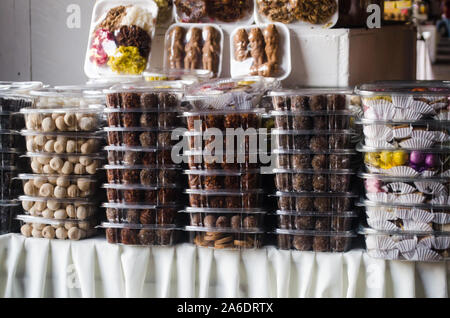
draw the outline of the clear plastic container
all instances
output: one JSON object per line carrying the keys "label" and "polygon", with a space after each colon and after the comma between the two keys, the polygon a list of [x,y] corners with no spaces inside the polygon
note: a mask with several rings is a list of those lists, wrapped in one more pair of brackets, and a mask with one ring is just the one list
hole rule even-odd
{"label": "clear plastic container", "polygon": [[175,166],[158,166],[136,165],[107,165],[103,167],[106,171],[108,183],[113,184],[140,184],[146,186],[159,186],[176,184],[180,184],[181,169]]}
{"label": "clear plastic container", "polygon": [[366,173],[360,173],[359,176],[364,180],[366,196],[368,199],[374,202],[395,203],[412,205],[428,203],[433,204],[438,204],[442,202],[450,202],[449,189],[450,191],[450,180],[447,176],[442,178],[436,177],[423,178],[411,177],[397,177]]}
{"label": "clear plastic container", "polygon": [[172,112],[179,111],[184,90],[184,84],[178,81],[157,81],[153,82],[141,82],[116,85],[109,89],[104,91],[107,95],[107,108],[129,110],[138,110],[143,109],[156,112]]}
{"label": "clear plastic container", "polygon": [[404,149],[398,150],[387,148],[375,148],[361,145],[357,145],[357,150],[364,153],[364,161],[366,170],[371,173],[393,176],[416,177],[421,177],[440,176],[444,177],[449,175],[450,163],[448,150],[442,149],[426,149],[414,150]]}
{"label": "clear plastic container", "polygon": [[264,197],[264,192],[260,189],[255,189],[243,191],[237,190],[203,190],[189,189],[185,191],[189,196],[190,206],[198,208],[220,208],[237,209],[260,208],[262,205]]}
{"label": "clear plastic container", "polygon": [[9,167],[14,166],[18,167],[21,166],[20,158],[19,157],[22,153],[23,152],[19,149],[15,148],[12,148],[8,149],[0,149],[0,169],[4,167]]}
{"label": "clear plastic container", "polygon": [[3,149],[15,148],[20,149],[24,149],[25,147],[25,142],[23,138],[21,137],[19,132],[12,130],[0,130],[0,148]]}
{"label": "clear plastic container", "polygon": [[0,201],[7,200],[11,200],[16,199],[17,195],[21,193],[20,187],[20,183],[15,180],[17,175],[18,171],[17,167],[13,166],[4,166],[0,168]]}
{"label": "clear plastic container", "polygon": [[47,219],[40,217],[36,217],[25,215],[20,215],[16,218],[21,221],[22,225],[20,229],[21,234],[26,237],[53,239],[59,239],[63,240],[67,239],[75,241],[88,238],[96,234],[96,222],[89,220],[63,220]]}
{"label": "clear plastic container", "polygon": [[413,123],[397,123],[393,121],[378,121],[363,119],[356,122],[362,125],[365,138],[364,144],[370,147],[374,147],[398,149],[402,148],[419,150],[417,149],[440,148],[450,148],[450,141],[449,128],[450,126],[441,121],[431,120],[427,120],[417,121]]}
{"label": "clear plastic container", "polygon": [[175,227],[165,227],[150,225],[134,225],[128,224],[106,223],[102,223],[101,227],[105,229],[107,242],[111,244],[136,245],[151,246],[174,246],[178,241],[179,234],[180,230]]}
{"label": "clear plastic container", "polygon": [[86,198],[91,198],[94,196],[97,189],[97,179],[91,176],[64,176],[40,174],[19,174],[18,179],[22,180],[23,186],[23,191],[26,196],[35,196],[49,198],[65,199]]}
{"label": "clear plastic container", "polygon": [[187,170],[183,172],[188,176],[189,189],[212,190],[240,190],[259,189],[261,185],[261,182],[259,170],[240,171],[226,170]]}
{"label": "clear plastic container", "polygon": [[0,235],[6,234],[18,231],[20,227],[19,223],[16,219],[16,217],[20,212],[20,203],[16,201],[0,201]]}
{"label": "clear plastic container", "polygon": [[104,159],[103,155],[97,154],[82,155],[80,154],[68,154],[46,153],[29,153],[24,156],[30,159],[30,166],[33,173],[40,174],[53,174],[65,176],[74,175],[94,175],[101,166]]}
{"label": "clear plastic container", "polygon": [[173,154],[171,149],[162,149],[142,147],[109,146],[104,148],[108,154],[108,163],[111,165],[136,165],[170,167],[174,167],[174,160],[175,158],[177,163],[182,161],[181,155]]}
{"label": "clear plastic container", "polygon": [[440,234],[420,233],[407,233],[399,234],[398,231],[378,231],[371,229],[363,228],[358,233],[365,236],[365,241],[368,255],[375,258],[390,260],[424,261],[429,262],[438,261],[442,261],[450,259],[450,234],[444,233]]}
{"label": "clear plastic container", "polygon": [[248,153],[239,153],[232,157],[230,156],[216,154],[212,155],[202,151],[185,151],[184,154],[184,158],[187,159],[188,165],[191,170],[197,169],[198,170],[219,170],[221,169],[234,171],[239,170],[254,170],[259,168],[260,164],[258,160],[258,154]]}
{"label": "clear plastic container", "polygon": [[278,228],[282,229],[297,230],[310,230],[330,232],[344,232],[352,230],[354,222],[358,215],[356,212],[344,212],[338,214],[334,212],[300,212],[282,211],[280,210],[276,212],[278,223]]}
{"label": "clear plastic container", "polygon": [[201,247],[210,247],[216,249],[257,249],[262,247],[264,242],[264,231],[258,230],[230,229],[210,228],[194,226],[188,226],[184,229],[189,233],[189,239],[191,243]]}
{"label": "clear plastic container", "polygon": [[26,128],[29,130],[45,132],[92,132],[98,130],[102,124],[102,115],[104,107],[101,105],[91,105],[85,108],[77,107],[53,108],[46,108],[42,109],[34,108],[24,108],[19,111],[24,115]]}
{"label": "clear plastic container", "polygon": [[12,114],[20,111],[21,108],[27,107],[31,107],[34,103],[34,99],[28,95],[22,95],[8,92],[8,90],[2,91],[0,87],[0,109],[2,113],[8,114]]}
{"label": "clear plastic container", "polygon": [[169,149],[180,141],[172,139],[173,129],[163,129],[165,130],[154,128],[104,128],[107,133],[108,143],[111,146],[137,147]]}
{"label": "clear plastic container", "polygon": [[165,226],[176,224],[176,219],[178,210],[176,205],[157,206],[153,205],[135,205],[111,203],[105,203],[101,206],[106,209],[106,219],[111,223],[135,224]]}
{"label": "clear plastic container", "polygon": [[304,193],[282,192],[277,192],[275,195],[278,201],[278,209],[284,211],[303,213],[304,212],[310,213],[311,212],[330,213],[330,212],[338,214],[350,211],[352,211],[354,207],[354,202],[358,195],[347,193],[336,194],[314,193]]}
{"label": "clear plastic container", "polygon": [[175,18],[176,22],[191,23],[201,23],[232,24],[244,24],[242,25],[252,24],[254,20],[253,13],[254,11],[253,0],[245,0],[241,1],[233,0],[228,2],[224,2],[219,0],[175,0]]}
{"label": "clear plastic container", "polygon": [[214,75],[213,73],[207,70],[198,69],[194,70],[184,69],[171,69],[157,68],[153,68],[148,72],[144,72],[144,77],[147,82],[160,81],[180,81],[186,85],[190,85],[210,80]]}
{"label": "clear plastic container", "polygon": [[340,1],[336,0],[314,1],[304,1],[304,2],[284,0],[255,0],[255,20],[257,24],[273,22],[280,22],[292,27],[308,30],[313,29],[324,29],[331,28],[336,24],[339,19],[339,5]]}
{"label": "clear plastic container", "polygon": [[168,29],[165,36],[164,65],[164,69],[188,69],[192,70],[199,69],[211,71],[215,77],[220,77],[222,69],[222,64],[224,41],[224,37],[222,29],[218,26],[214,24],[185,24],[177,23],[171,25]]}
{"label": "clear plastic container", "polygon": [[280,149],[309,150],[316,152],[319,152],[329,150],[335,150],[352,149],[355,139],[358,135],[352,130],[343,130],[329,131],[325,130],[319,131],[303,130],[301,131],[273,129],[272,132],[273,143],[275,147]]}
{"label": "clear plastic container", "polygon": [[38,81],[18,82],[4,81],[0,81],[0,93],[17,94],[27,94],[32,90],[41,89],[39,88],[43,87],[43,83]]}
{"label": "clear plastic container", "polygon": [[102,186],[107,190],[107,198],[109,203],[145,204],[150,205],[166,205],[182,203],[180,200],[181,191],[177,184],[172,185],[156,186],[133,185],[111,184],[106,184]]}
{"label": "clear plastic container", "polygon": [[159,8],[155,1],[133,0],[118,1],[110,0],[102,0],[96,2],[93,10],[88,43],[84,66],[85,75],[90,78],[101,78],[105,77],[139,75],[150,68],[150,61],[153,38],[155,34]]}
{"label": "clear plastic container", "polygon": [[351,249],[352,242],[356,235],[352,232],[329,232],[307,231],[294,230],[280,229],[276,229],[276,233],[278,242],[278,248],[282,250],[315,251],[313,252],[338,252],[340,253],[345,252]]}
{"label": "clear plastic container", "polygon": [[77,220],[84,220],[96,218],[97,208],[98,204],[87,198],[69,198],[59,199],[53,198],[23,195],[18,198],[22,203],[22,207],[26,214],[35,217],[39,217],[47,219],[66,220],[66,219]]}
{"label": "clear plastic container", "polygon": [[271,115],[274,119],[276,129],[285,130],[317,130],[321,131],[328,130],[334,131],[335,130],[347,130],[353,127],[353,114],[349,111],[342,110],[344,111],[325,111],[321,112],[319,111],[315,112],[311,111],[298,111],[294,112],[290,111],[272,111]]}
{"label": "clear plastic container", "polygon": [[13,130],[18,131],[24,128],[25,126],[24,120],[23,117],[16,113],[2,111],[1,113],[0,111],[0,129],[5,130]]}
{"label": "clear plastic container", "polygon": [[449,109],[449,105],[450,87],[447,82],[441,81],[415,81],[409,82],[394,81],[390,82],[377,82],[370,84],[365,84],[356,88],[356,93],[360,95],[362,100],[364,113],[364,118],[375,120],[391,120],[409,122],[425,119],[434,119],[448,122],[450,120]]}
{"label": "clear plastic container", "polygon": [[30,91],[30,94],[33,98],[34,102],[33,107],[41,109],[44,108],[50,108],[54,109],[65,108],[73,108],[77,107],[86,108],[90,105],[100,105],[104,103],[104,95],[98,91],[94,94],[84,94],[84,91],[81,89],[74,89],[72,86],[68,89],[44,88],[37,90]]}
{"label": "clear plastic container", "polygon": [[230,36],[230,71],[231,77],[250,76],[256,75],[283,80],[287,78],[291,72],[291,46],[289,29],[284,25],[280,23],[274,23],[270,24],[246,25],[237,28],[233,30]]}
{"label": "clear plastic container", "polygon": [[346,115],[350,114],[348,108],[350,96],[353,95],[353,88],[308,88],[306,89],[281,89],[272,91],[268,93],[268,97],[271,98],[272,103],[272,107],[275,112],[286,112],[286,114],[311,116],[315,115],[320,116],[336,114],[339,115]]}
{"label": "clear plastic container", "polygon": [[28,152],[40,153],[77,154],[94,154],[99,152],[101,147],[104,142],[105,135],[100,132],[91,133],[85,132],[79,132],[75,133],[69,132],[40,132],[29,130],[22,130],[20,135],[25,136],[26,144],[26,148]]}
{"label": "clear plastic container", "polygon": [[105,110],[108,120],[109,127],[121,127],[130,128],[134,127],[151,129],[168,129],[178,127],[180,126],[180,119],[176,110],[171,110],[147,109],[140,108],[134,109],[107,108]]}
{"label": "clear plastic container", "polygon": [[262,230],[264,226],[264,216],[266,215],[266,211],[255,209],[216,209],[192,208],[192,207],[180,212],[188,213],[190,217],[190,226],[223,229],[232,229],[237,230],[241,229],[250,230]]}
{"label": "clear plastic container", "polygon": [[185,117],[187,121],[189,131],[191,131],[197,134],[208,129],[217,129],[224,132],[229,128],[237,129],[241,128],[245,130],[252,128],[256,130],[262,127],[261,119],[266,110],[258,108],[255,109],[216,109],[194,110],[183,113],[183,117]]}
{"label": "clear plastic container", "polygon": [[275,175],[275,184],[278,191],[291,192],[289,191],[300,192],[305,192],[334,193],[345,193],[351,190],[352,186],[352,178],[355,173],[351,169],[343,170],[304,170],[274,169],[273,172]]}
{"label": "clear plastic container", "polygon": [[366,200],[356,205],[364,207],[367,217],[367,224],[372,228],[376,230],[387,231],[412,232],[450,232],[450,206],[444,207],[436,207],[432,205],[421,204],[419,205],[413,205],[390,203],[380,203]]}
{"label": "clear plastic container", "polygon": [[272,161],[276,168],[285,169],[311,169],[315,171],[326,170],[335,170],[350,169],[355,166],[356,156],[356,152],[354,149],[342,150],[326,150],[317,152],[308,150],[295,150],[273,149],[272,152]]}

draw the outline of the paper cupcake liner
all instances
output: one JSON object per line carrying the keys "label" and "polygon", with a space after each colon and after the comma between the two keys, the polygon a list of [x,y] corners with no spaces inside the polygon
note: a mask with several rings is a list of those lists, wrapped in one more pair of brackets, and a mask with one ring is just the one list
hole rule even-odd
{"label": "paper cupcake liner", "polygon": [[393,120],[400,120],[404,121],[405,120],[409,120],[413,121],[421,119],[423,115],[410,109],[397,109],[395,112]]}
{"label": "paper cupcake liner", "polygon": [[374,173],[375,174],[384,172],[385,170],[371,166],[370,165],[366,165],[367,170],[371,173]]}
{"label": "paper cupcake liner", "polygon": [[427,140],[436,141],[436,131],[430,131],[418,130],[414,130],[411,135],[412,138],[415,139],[423,139]]}
{"label": "paper cupcake liner", "polygon": [[433,222],[437,224],[449,224],[450,222],[450,213],[434,213],[434,217]]}
{"label": "paper cupcake liner", "polygon": [[450,248],[450,237],[446,236],[439,236],[441,237],[436,237],[434,241],[433,242],[433,248],[437,249],[438,250],[442,250]]}
{"label": "paper cupcake liner", "polygon": [[[417,113],[424,114],[431,114],[435,113],[435,111],[433,107],[424,102],[410,99],[409,103],[405,106],[407,107],[402,107],[400,108],[411,110]],[[395,105],[397,106],[395,107],[401,107],[399,106]]]}
{"label": "paper cupcake liner", "polygon": [[392,96],[392,102],[395,107],[405,109],[409,108],[409,105],[414,102],[413,97],[411,96]]}
{"label": "paper cupcake liner", "polygon": [[396,139],[403,139],[411,137],[413,129],[412,127],[406,127],[404,128],[392,129],[393,137]]}
{"label": "paper cupcake liner", "polygon": [[400,195],[395,198],[395,202],[400,203],[415,204],[419,204],[424,202],[425,201],[425,197],[423,195],[417,194],[407,194],[403,195]]}
{"label": "paper cupcake liner", "polygon": [[402,148],[417,149],[424,149],[429,148],[434,144],[434,140],[422,139],[411,138],[411,139],[406,140],[399,143],[399,146]]}
{"label": "paper cupcake liner", "polygon": [[434,214],[431,213],[425,210],[414,208],[409,209],[405,208],[396,208],[395,213],[396,217],[403,220],[413,220],[419,222],[428,223],[433,221],[434,219]]}
{"label": "paper cupcake liner", "polygon": [[364,115],[364,117],[368,119],[379,120],[389,120],[394,119],[395,115],[395,108],[393,104],[385,100],[368,100],[370,101],[366,101],[366,105],[368,108]]}
{"label": "paper cupcake liner", "polygon": [[375,250],[369,250],[368,253],[369,256],[374,258],[378,258],[390,260],[395,260],[399,259],[399,251],[394,249],[395,250],[379,250],[373,249]]}
{"label": "paper cupcake liner", "polygon": [[393,203],[395,199],[395,195],[386,193],[366,193],[367,198],[371,201],[376,202],[389,203]]}
{"label": "paper cupcake liner", "polygon": [[370,227],[376,230],[385,231],[394,231],[398,230],[398,227],[393,223],[385,220],[373,219],[369,218],[368,220],[367,218],[367,222]]}
{"label": "paper cupcake liner", "polygon": [[437,253],[429,249],[419,248],[417,248],[414,254],[414,258],[410,260],[421,261],[437,261],[441,259],[441,256]]}
{"label": "paper cupcake liner", "polygon": [[448,194],[446,187],[441,183],[437,182],[429,181],[418,181],[413,183],[416,186],[417,190],[423,193],[431,195],[447,196]]}
{"label": "paper cupcake liner", "polygon": [[372,139],[390,141],[394,138],[393,130],[390,128],[384,125],[365,125],[363,129],[364,136],[367,138]]}
{"label": "paper cupcake liner", "polygon": [[432,226],[428,223],[419,222],[414,220],[403,220],[403,230],[406,231],[426,232],[428,232],[433,231],[433,230]]}
{"label": "paper cupcake liner", "polygon": [[418,176],[419,174],[417,171],[410,167],[406,166],[399,166],[384,170],[388,176],[400,176],[411,177]]}
{"label": "paper cupcake liner", "polygon": [[432,177],[436,175],[437,173],[436,171],[430,170],[425,170],[427,171],[423,171],[421,174],[421,176],[425,178],[430,177]]}
{"label": "paper cupcake liner", "polygon": [[395,146],[384,140],[372,139],[365,138],[365,145],[369,147],[377,148],[390,149],[390,148],[394,149],[395,147]]}
{"label": "paper cupcake liner", "polygon": [[450,120],[450,112],[446,111],[441,111],[438,115],[434,116],[435,119],[441,121],[446,121]]}
{"label": "paper cupcake liner", "polygon": [[386,185],[386,188],[391,190],[389,191],[392,192],[403,194],[409,194],[415,192],[416,190],[414,187],[406,183],[400,182],[394,182]]}
{"label": "paper cupcake liner", "polygon": [[450,136],[447,134],[441,131],[435,131],[434,134],[435,135],[434,140],[437,142],[446,142],[450,141]]}
{"label": "paper cupcake liner", "polygon": [[401,256],[405,259],[411,261],[415,260],[416,255],[415,257],[416,251],[414,250],[409,251],[401,252]]}
{"label": "paper cupcake liner", "polygon": [[430,201],[430,204],[439,205],[450,205],[450,197],[446,196],[443,196],[435,198]]}
{"label": "paper cupcake liner", "polygon": [[392,211],[388,208],[382,207],[366,207],[366,214],[368,218],[375,220],[396,220],[397,218],[394,211]]}
{"label": "paper cupcake liner", "polygon": [[372,235],[368,235],[366,238],[366,245],[368,250],[390,250],[395,249],[396,245],[396,244],[392,239],[390,236]]}
{"label": "paper cupcake liner", "polygon": [[430,249],[433,247],[435,241],[435,237],[433,236],[425,236],[418,240],[417,246],[421,248],[425,248]]}
{"label": "paper cupcake liner", "polygon": [[439,110],[445,108],[446,108],[448,107],[448,103],[440,102],[436,102],[438,103],[432,103],[430,106],[435,110]]}
{"label": "paper cupcake liner", "polygon": [[415,239],[407,239],[397,242],[396,247],[401,253],[403,253],[413,251],[416,249],[417,245],[417,239],[413,238]]}

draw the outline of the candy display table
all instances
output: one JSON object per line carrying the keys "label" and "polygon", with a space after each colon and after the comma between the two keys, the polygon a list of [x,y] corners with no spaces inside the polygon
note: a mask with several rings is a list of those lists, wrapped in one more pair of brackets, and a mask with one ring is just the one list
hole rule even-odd
{"label": "candy display table", "polygon": [[447,263],[420,263],[374,260],[359,249],[343,254],[279,251],[272,247],[251,251],[215,251],[186,244],[181,244],[174,248],[151,248],[129,247],[108,244],[103,238],[98,238],[75,242],[38,239],[26,239],[16,234],[0,236],[0,297],[221,297],[448,297],[450,268]]}

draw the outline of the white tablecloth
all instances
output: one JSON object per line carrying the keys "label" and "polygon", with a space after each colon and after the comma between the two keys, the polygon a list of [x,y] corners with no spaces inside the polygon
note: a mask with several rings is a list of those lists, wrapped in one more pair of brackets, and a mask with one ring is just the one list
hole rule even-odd
{"label": "white tablecloth", "polygon": [[196,247],[189,244],[182,244],[173,248],[152,247],[130,247],[108,244],[102,237],[76,242],[39,239],[26,239],[16,234],[0,236],[0,297],[231,297],[448,297],[450,266],[445,263],[420,263],[387,261],[371,259],[361,249],[342,254],[279,251],[273,247],[252,251],[222,251]]}

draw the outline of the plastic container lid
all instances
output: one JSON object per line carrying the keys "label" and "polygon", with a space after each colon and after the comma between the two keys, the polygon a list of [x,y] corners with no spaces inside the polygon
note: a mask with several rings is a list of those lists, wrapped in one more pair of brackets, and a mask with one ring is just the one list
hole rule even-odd
{"label": "plastic container lid", "polygon": [[151,82],[142,81],[138,82],[134,82],[117,84],[108,89],[105,89],[103,92],[107,94],[132,92],[139,93],[157,93],[161,92],[174,93],[183,93],[185,88],[185,84],[181,81],[153,81]]}
{"label": "plastic container lid", "polygon": [[286,149],[278,148],[276,149],[272,149],[272,153],[282,155],[282,154],[295,155],[299,154],[312,155],[318,154],[337,155],[353,155],[357,154],[357,153],[355,149],[328,149],[320,151],[313,150],[307,149]]}
{"label": "plastic container lid", "polygon": [[290,97],[295,96],[305,96],[328,95],[336,95],[340,94],[345,95],[353,95],[355,90],[351,87],[338,87],[334,88],[330,87],[318,87],[316,88],[309,88],[287,89],[281,89],[275,90],[268,92],[267,96],[271,97],[280,96],[286,96]]}
{"label": "plastic container lid", "polygon": [[104,110],[105,106],[97,104],[95,105],[90,105],[81,108],[77,106],[71,107],[66,106],[63,108],[59,107],[51,108],[24,108],[20,109],[20,113],[27,115],[30,114],[64,114],[68,113],[75,114],[96,114],[100,115]]}
{"label": "plastic container lid", "polygon": [[266,232],[260,229],[249,229],[241,228],[237,229],[229,228],[214,228],[195,226],[187,226],[183,229],[188,232],[211,232],[226,233],[230,233],[251,234],[263,234]]}
{"label": "plastic container lid", "polygon": [[309,197],[313,198],[317,197],[328,198],[357,198],[358,196],[357,194],[349,193],[330,193],[308,192],[286,192],[278,191],[273,195],[270,196],[283,197]]}
{"label": "plastic container lid", "polygon": [[29,91],[39,89],[43,87],[43,83],[41,82],[34,81],[26,82],[16,82],[0,81],[0,93],[17,94],[27,94]]}
{"label": "plastic container lid", "polygon": [[72,139],[104,139],[105,137],[104,132],[102,131],[86,132],[64,132],[60,131],[50,132],[44,132],[32,130],[24,129],[19,132],[23,136],[44,136],[59,137],[57,136],[66,137]]}
{"label": "plastic container lid", "polygon": [[31,152],[27,152],[26,154],[21,156],[22,157],[33,158],[38,157],[36,158],[43,157],[55,157],[64,158],[75,157],[80,158],[82,157],[91,159],[96,160],[102,160],[106,158],[100,153],[83,154],[79,153],[55,153],[41,152],[37,153]]}
{"label": "plastic container lid", "polygon": [[146,210],[149,209],[171,208],[176,208],[180,206],[177,204],[171,204],[155,205],[137,204],[117,203],[104,203],[100,206],[103,208],[120,209]]}
{"label": "plastic container lid", "polygon": [[106,189],[125,190],[149,190],[149,191],[161,189],[181,189],[181,187],[177,184],[152,185],[134,184],[104,184],[103,183],[102,188]]}
{"label": "plastic container lid", "polygon": [[263,194],[265,190],[261,189],[257,189],[239,190],[208,190],[190,189],[186,189],[185,192],[187,194],[193,194],[211,196],[238,196],[250,194]]}
{"label": "plastic container lid", "polygon": [[177,227],[178,226],[174,224],[168,225],[148,225],[138,224],[120,223],[116,223],[102,222],[101,225],[97,226],[97,228],[104,228],[125,229],[132,229],[139,230],[143,229],[150,230],[181,230],[181,228]]}
{"label": "plastic container lid", "polygon": [[67,223],[77,224],[82,223],[89,223],[95,220],[89,219],[82,220],[74,219],[66,219],[62,220],[54,219],[47,219],[42,217],[38,217],[26,215],[17,215],[16,219],[22,221],[26,223],[30,223],[43,224],[59,226],[57,225],[63,225]]}
{"label": "plastic container lid", "polygon": [[315,236],[336,237],[346,237],[350,238],[353,237],[357,237],[357,235],[352,231],[340,232],[336,232],[308,230],[296,230],[280,229],[276,229],[274,233],[276,234],[291,235],[311,236]]}
{"label": "plastic container lid", "polygon": [[274,168],[271,173],[278,174],[322,174],[343,175],[352,175],[356,174],[354,170],[350,169],[317,169],[319,170],[311,169],[292,169]]}
{"label": "plastic container lid", "polygon": [[267,211],[257,208],[209,208],[191,207],[187,207],[183,210],[179,211],[181,213],[202,213],[223,214],[267,214]]}
{"label": "plastic container lid", "polygon": [[287,111],[278,110],[274,110],[269,112],[270,116],[286,116],[290,117],[295,116],[306,116],[310,117],[325,116],[355,116],[355,113],[349,110],[326,110],[308,111],[304,111],[300,110],[294,111],[291,110]]}
{"label": "plastic container lid", "polygon": [[377,82],[361,85],[355,88],[355,93],[364,97],[376,96],[395,95],[393,96],[400,95],[427,96],[448,96],[450,93],[450,81],[383,81],[381,82]]}
{"label": "plastic container lid", "polygon": [[307,216],[328,217],[357,217],[358,213],[351,211],[338,212],[334,211],[323,212],[311,211],[297,211],[281,210],[277,210],[276,212],[271,215],[275,215],[300,216],[298,217]]}
{"label": "plastic container lid", "polygon": [[320,135],[344,135],[355,136],[359,136],[359,134],[353,130],[344,130],[340,129],[336,130],[292,130],[276,129],[272,129],[271,132],[272,135],[292,135],[296,136],[301,135],[313,135],[311,136]]}
{"label": "plastic container lid", "polygon": [[191,85],[195,83],[209,80],[213,77],[213,73],[209,70],[205,70],[173,69],[160,69],[152,68],[150,71],[142,73],[146,81],[182,81],[187,85]]}
{"label": "plastic container lid", "polygon": [[241,176],[245,174],[258,174],[260,173],[260,169],[240,170],[233,170],[221,169],[216,170],[210,169],[202,170],[198,169],[200,170],[185,170],[183,174],[190,175],[213,176],[237,176],[237,177]]}

